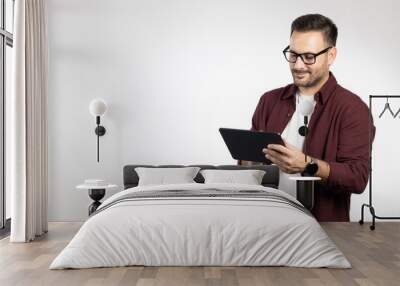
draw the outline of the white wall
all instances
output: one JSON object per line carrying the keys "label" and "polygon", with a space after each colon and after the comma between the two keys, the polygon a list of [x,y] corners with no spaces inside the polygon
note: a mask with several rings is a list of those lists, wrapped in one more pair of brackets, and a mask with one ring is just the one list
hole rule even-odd
{"label": "white wall", "polygon": [[[87,178],[102,178],[122,186],[122,169],[125,164],[141,163],[152,164],[188,164],[195,163],[218,164],[234,163],[218,133],[218,127],[249,128],[253,112],[259,98],[265,91],[291,83],[290,71],[280,51],[288,44],[291,21],[305,13],[318,12],[332,18],[339,28],[337,60],[332,69],[340,84],[358,94],[367,103],[369,94],[400,94],[400,36],[399,1],[305,1],[280,2],[276,1],[239,1],[151,0],[143,1],[121,0],[117,1],[101,0],[48,0],[50,52],[49,128],[49,219],[66,221],[81,220],[87,218],[87,207],[90,202],[86,192],[75,190],[75,186]],[[378,215],[400,215],[400,192],[396,188],[396,174],[400,172],[398,144],[400,119],[382,119],[376,120],[377,136],[374,148],[374,175],[374,201]],[[101,163],[96,163],[96,138],[94,134],[95,121],[88,112],[88,103],[98,96],[108,101],[109,109],[102,121],[108,132],[101,140]],[[351,219],[359,220],[360,205],[368,200],[368,188],[363,195],[352,195]],[[385,106],[382,100],[376,102],[376,113]],[[400,107],[400,99],[392,104],[396,110]]]}

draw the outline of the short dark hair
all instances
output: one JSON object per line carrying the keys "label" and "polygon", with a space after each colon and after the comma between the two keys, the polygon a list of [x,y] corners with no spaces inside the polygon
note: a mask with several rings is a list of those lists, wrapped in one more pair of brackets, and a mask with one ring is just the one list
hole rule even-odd
{"label": "short dark hair", "polygon": [[291,36],[294,31],[300,32],[317,31],[321,31],[323,34],[326,42],[331,46],[335,46],[338,34],[338,30],[336,26],[331,19],[320,14],[307,14],[297,18],[292,22],[291,27]]}

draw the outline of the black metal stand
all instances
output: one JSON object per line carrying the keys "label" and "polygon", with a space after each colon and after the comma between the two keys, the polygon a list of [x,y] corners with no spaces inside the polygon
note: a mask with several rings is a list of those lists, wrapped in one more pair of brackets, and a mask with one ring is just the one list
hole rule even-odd
{"label": "black metal stand", "polygon": [[[359,222],[361,226],[364,222],[364,207],[368,207],[372,216],[372,224],[370,227],[371,230],[375,230],[375,219],[389,220],[394,219],[400,219],[400,217],[385,217],[379,216],[375,214],[375,210],[372,203],[372,154],[371,133],[371,128],[369,128],[369,135],[370,157],[370,164],[369,185],[369,204],[363,204],[361,208],[361,218]],[[369,108],[372,118],[372,98],[400,98],[400,95],[369,95]]]}
{"label": "black metal stand", "polygon": [[104,127],[100,125],[100,116],[98,116],[96,117],[96,121],[97,127],[95,129],[95,133],[97,136],[97,162],[99,162],[99,136],[103,136],[104,135],[106,131]]}
{"label": "black metal stand", "polygon": [[305,181],[297,180],[296,183],[296,196],[297,200],[301,202],[307,209],[311,211],[313,209],[314,203],[314,182],[313,180]]}
{"label": "black metal stand", "polygon": [[105,189],[90,189],[88,190],[89,194],[89,197],[95,201],[89,206],[88,210],[89,216],[94,212],[96,211],[96,210],[101,204],[100,200],[104,197],[105,193]]}

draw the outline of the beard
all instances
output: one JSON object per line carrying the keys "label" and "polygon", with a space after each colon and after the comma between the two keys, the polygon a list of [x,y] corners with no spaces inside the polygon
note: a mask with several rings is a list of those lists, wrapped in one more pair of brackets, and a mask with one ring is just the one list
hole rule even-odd
{"label": "beard", "polygon": [[301,87],[308,88],[316,86],[318,86],[323,79],[324,75],[322,71],[320,72],[314,72],[314,73],[309,71],[297,70],[291,69],[291,71],[294,83],[297,87]]}

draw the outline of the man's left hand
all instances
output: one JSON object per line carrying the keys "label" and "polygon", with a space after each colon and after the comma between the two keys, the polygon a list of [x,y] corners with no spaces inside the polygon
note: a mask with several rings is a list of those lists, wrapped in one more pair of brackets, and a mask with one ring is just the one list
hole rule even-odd
{"label": "man's left hand", "polygon": [[[283,172],[291,174],[300,173],[304,171],[306,166],[307,162],[305,162],[305,154],[294,146],[290,144],[284,139],[285,146],[277,144],[270,144],[262,150],[265,155],[265,157],[271,161],[279,167]],[[307,161],[311,160],[307,156]]]}

